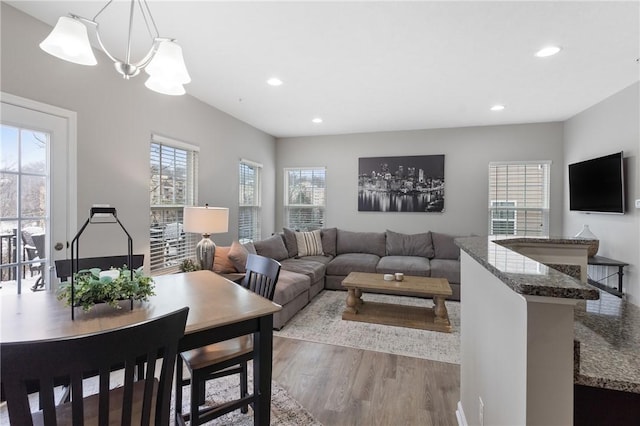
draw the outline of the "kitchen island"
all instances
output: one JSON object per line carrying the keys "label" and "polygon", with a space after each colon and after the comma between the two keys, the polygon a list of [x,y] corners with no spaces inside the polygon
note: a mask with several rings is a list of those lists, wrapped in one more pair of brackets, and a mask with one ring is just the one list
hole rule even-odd
{"label": "kitchen island", "polygon": [[[547,265],[522,254],[508,244],[518,242],[485,237],[470,237],[455,239],[461,250],[461,397],[457,414],[461,424],[558,424],[573,425],[574,367],[574,310],[580,301],[599,299],[598,290]],[[575,258],[582,242],[569,239],[549,239],[541,241],[545,247],[553,246],[554,264],[562,262],[562,257]],[[534,241],[519,241],[517,246],[527,246]],[[586,263],[588,245],[583,245],[583,256]],[[563,246],[569,249],[565,254]]]}

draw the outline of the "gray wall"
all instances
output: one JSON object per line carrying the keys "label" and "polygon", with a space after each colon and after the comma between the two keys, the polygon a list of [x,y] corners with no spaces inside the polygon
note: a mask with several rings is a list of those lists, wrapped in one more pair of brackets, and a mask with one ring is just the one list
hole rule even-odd
{"label": "gray wall", "polygon": [[[638,270],[640,263],[640,211],[634,207],[634,199],[640,199],[640,118],[640,82],[627,88],[584,111],[565,122],[564,149],[565,164],[564,168],[565,182],[564,220],[563,225],[567,235],[578,233],[586,223],[600,241],[599,255],[630,263],[626,271],[624,285],[630,301],[640,306],[640,274]],[[627,212],[621,215],[569,212],[567,164],[613,153],[624,151],[626,178]]]}
{"label": "gray wall", "polygon": [[[327,227],[336,227],[356,231],[382,231],[389,229],[397,232],[414,233],[430,230],[459,235],[487,234],[488,162],[493,161],[530,160],[552,160],[550,233],[554,235],[561,235],[563,195],[563,150],[562,145],[563,123],[533,124],[392,132],[277,139],[277,196],[276,229],[283,226],[283,167],[327,166]],[[445,211],[441,213],[399,213],[357,212],[358,157],[445,154]]]}
{"label": "gray wall", "polygon": [[[135,252],[149,254],[149,141],[152,132],[200,146],[199,204],[230,207],[230,233],[213,236],[217,244],[228,244],[237,237],[238,161],[242,157],[264,164],[263,201],[263,231],[267,236],[273,231],[275,186],[275,138],[189,96],[175,97],[158,94],[144,87],[144,74],[126,82],[116,73],[111,62],[96,49],[98,67],[87,67],[68,63],[46,54],[37,46],[51,30],[49,26],[3,3],[1,8],[1,88],[4,92],[78,112],[77,219],[82,223],[87,217],[92,203],[107,203],[117,208],[119,217],[133,237]],[[107,255],[122,253],[123,237],[118,232],[90,229],[82,237],[82,255]]]}

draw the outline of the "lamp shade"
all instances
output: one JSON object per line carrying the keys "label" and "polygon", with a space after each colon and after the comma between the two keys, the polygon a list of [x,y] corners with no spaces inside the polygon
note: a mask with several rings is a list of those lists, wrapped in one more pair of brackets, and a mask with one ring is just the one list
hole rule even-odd
{"label": "lamp shade", "polygon": [[41,49],[50,54],[61,59],[74,63],[84,65],[96,65],[97,61],[94,55],[88,38],[86,26],[81,22],[70,17],[63,16],[59,18],[57,24],[48,36],[39,45]]}
{"label": "lamp shade", "polygon": [[145,81],[145,86],[149,89],[158,93],[175,96],[184,95],[186,92],[183,85],[179,83],[173,84],[163,81],[152,76],[151,76]]}
{"label": "lamp shade", "polygon": [[185,232],[205,234],[223,233],[228,232],[228,221],[229,209],[227,208],[215,207],[185,207],[183,212],[184,230]]}
{"label": "lamp shade", "polygon": [[161,80],[166,84],[176,85],[189,83],[191,80],[185,65],[182,53],[182,49],[178,44],[173,41],[168,40],[164,40],[159,43],[156,52],[152,59],[145,68],[146,72],[155,79]]}

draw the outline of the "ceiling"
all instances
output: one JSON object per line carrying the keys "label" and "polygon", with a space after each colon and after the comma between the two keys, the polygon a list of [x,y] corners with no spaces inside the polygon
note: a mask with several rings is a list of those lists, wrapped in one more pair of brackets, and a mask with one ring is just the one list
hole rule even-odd
{"label": "ceiling", "polygon": [[[283,137],[557,121],[565,120],[640,79],[640,2],[587,1],[419,2],[288,2],[148,1],[161,36],[177,38],[193,81],[185,87],[188,94],[276,137]],[[53,26],[58,17],[69,12],[91,19],[106,2],[40,1],[6,1],[13,6]],[[113,4],[98,18],[104,42],[116,56],[123,57],[127,33],[128,1]],[[134,25],[137,50],[132,59],[137,60],[151,44],[142,21]],[[537,59],[533,53],[551,43],[563,47],[559,55]],[[265,84],[270,77],[278,77],[285,83],[275,88]],[[493,104],[505,104],[504,111],[489,111]],[[98,56],[99,66],[107,66],[107,57]],[[314,116],[323,118],[322,124],[311,123]]]}

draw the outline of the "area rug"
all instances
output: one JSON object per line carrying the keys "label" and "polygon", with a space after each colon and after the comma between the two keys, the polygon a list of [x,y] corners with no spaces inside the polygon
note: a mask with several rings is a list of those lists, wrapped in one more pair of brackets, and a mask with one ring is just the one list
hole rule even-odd
{"label": "area rug", "polygon": [[[274,335],[289,338],[408,356],[456,364],[460,364],[460,302],[446,301],[450,321],[454,330],[450,333],[446,333],[408,328],[341,320],[341,316],[344,309],[347,292],[324,290],[296,315],[279,331],[274,331]],[[429,307],[433,306],[433,300],[401,296],[395,296],[364,293],[362,299],[367,301]]]}
{"label": "area rug", "polygon": [[[274,381],[272,381],[271,420],[271,426],[300,426],[304,425],[315,426],[322,426],[322,424],[316,421],[310,413],[292,397],[288,393],[287,391]],[[239,375],[234,375],[208,381],[205,398],[205,405],[214,406],[226,401],[238,398],[240,394],[239,385]],[[253,425],[253,412],[250,406],[248,413],[243,415],[239,410],[234,411],[205,424],[215,425],[236,426]],[[183,413],[189,412],[190,391],[188,386],[183,388]],[[249,380],[248,385],[249,392],[253,392],[252,375],[252,364],[249,362],[248,369]],[[172,395],[172,408],[174,404]]]}
{"label": "area rug", "polygon": [[[283,388],[272,380],[271,419],[271,426],[297,426],[301,425],[318,426],[323,426]],[[234,375],[208,381],[206,391],[206,405],[214,405],[237,398],[239,394],[239,375]],[[240,426],[253,425],[253,412],[250,406],[248,414],[243,414],[238,410],[227,414],[204,424],[211,425]],[[85,380],[85,394],[91,394],[96,392],[97,380],[94,378]],[[6,403],[0,404],[0,425],[9,425]],[[183,392],[183,413],[187,413],[190,399],[190,393],[188,385]],[[115,372],[112,377],[112,386],[116,386],[122,383],[122,375]],[[31,407],[38,407],[38,395],[33,393],[30,397]],[[249,391],[252,392],[252,375],[250,362],[249,367]],[[171,408],[171,418],[173,419],[174,409],[174,402],[172,394]],[[62,394],[61,390],[56,392],[56,401]],[[169,423],[174,424],[173,420]]]}

